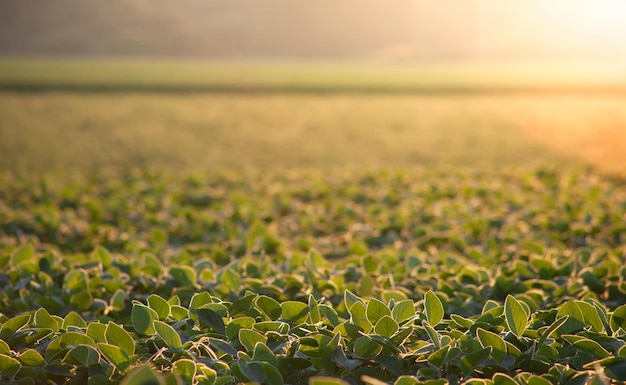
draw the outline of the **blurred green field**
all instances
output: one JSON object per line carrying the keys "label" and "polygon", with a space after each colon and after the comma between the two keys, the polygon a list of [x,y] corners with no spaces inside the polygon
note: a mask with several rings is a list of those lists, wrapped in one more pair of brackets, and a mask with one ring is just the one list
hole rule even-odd
{"label": "blurred green field", "polygon": [[[509,73],[507,67],[465,66],[423,66],[340,63],[211,63],[199,61],[162,61],[98,59],[4,59],[0,60],[0,168],[22,174],[40,174],[54,171],[88,172],[98,169],[156,168],[177,171],[360,168],[409,168],[423,166],[475,167],[480,168],[527,167],[543,164],[577,167],[589,161],[615,170],[623,158],[626,94],[621,94],[617,74],[608,72],[596,77],[576,77],[574,72],[562,71],[558,77],[549,66],[541,72],[531,67]],[[613,145],[607,156],[605,142]]]}
{"label": "blurred green field", "polygon": [[0,96],[0,167],[26,173],[54,170],[87,171],[97,168],[153,167],[174,170],[228,170],[306,168],[401,168],[436,165],[490,167],[529,165],[564,161],[561,157],[536,142],[514,123],[515,101],[487,97],[359,96],[331,95],[327,96],[167,95],[91,95],[57,94],[30,95],[5,93]]}
{"label": "blurred green field", "polygon": [[611,93],[624,94],[626,90],[626,70],[618,66],[577,65],[568,67],[555,63],[474,63],[454,64],[450,63],[428,64],[346,61],[333,62],[325,61],[214,61],[187,59],[77,58],[20,58],[0,57],[0,90],[10,91],[163,92],[183,93],[188,92],[340,93],[520,93]]}

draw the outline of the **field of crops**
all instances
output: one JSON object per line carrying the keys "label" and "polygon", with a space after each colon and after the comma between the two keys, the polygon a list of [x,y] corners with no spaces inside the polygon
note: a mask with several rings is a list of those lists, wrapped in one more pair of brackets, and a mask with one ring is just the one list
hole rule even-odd
{"label": "field of crops", "polygon": [[[0,79],[0,362],[0,384],[221,385],[241,383],[335,385],[356,384],[599,385],[626,381],[626,177],[606,172],[619,166],[623,96],[450,94],[367,92],[299,92],[276,88],[254,94],[211,89],[182,92],[185,80],[170,80],[167,91],[114,88],[95,90],[91,71],[86,86],[59,86],[18,87],[14,84],[45,84],[25,67],[10,81]],[[577,152],[600,148],[609,141],[615,152],[573,159]],[[614,134],[597,143],[590,140],[588,125]],[[50,73],[60,79],[73,68],[66,63]],[[116,74],[108,65],[105,78],[129,79],[129,73]],[[584,160],[600,160],[600,168],[584,167]]]}

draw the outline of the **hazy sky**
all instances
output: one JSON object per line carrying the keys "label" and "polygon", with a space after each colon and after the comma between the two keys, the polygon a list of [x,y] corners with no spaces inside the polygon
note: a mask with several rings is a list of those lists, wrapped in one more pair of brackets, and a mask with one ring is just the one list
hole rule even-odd
{"label": "hazy sky", "polygon": [[626,59],[626,1],[613,0],[475,0],[477,14],[478,46],[483,55],[493,55],[514,56],[516,52],[548,57],[575,57],[591,59],[599,57],[605,58]]}
{"label": "hazy sky", "polygon": [[306,0],[117,0],[112,2],[99,0],[0,0],[0,54],[154,55],[181,56],[288,58],[382,58],[393,60],[479,60],[521,59],[626,61],[626,0]]}

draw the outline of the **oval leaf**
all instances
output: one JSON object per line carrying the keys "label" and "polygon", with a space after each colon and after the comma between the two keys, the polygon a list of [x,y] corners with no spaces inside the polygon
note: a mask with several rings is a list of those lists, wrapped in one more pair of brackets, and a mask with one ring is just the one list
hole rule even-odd
{"label": "oval leaf", "polygon": [[387,316],[391,316],[391,312],[387,306],[381,301],[375,298],[371,298],[367,304],[366,313],[368,321],[374,326],[382,317]]}
{"label": "oval leaf", "polygon": [[133,339],[129,333],[124,329],[118,325],[113,322],[109,322],[109,323],[106,327],[105,334],[106,342],[119,347],[130,356],[134,354],[135,350],[135,343]]}
{"label": "oval leaf", "polygon": [[398,331],[399,327],[398,323],[390,316],[384,316],[377,322],[374,329],[375,333],[384,337],[390,338],[392,336]]}
{"label": "oval leaf", "polygon": [[241,343],[246,349],[249,352],[253,352],[255,346],[258,342],[267,343],[267,339],[261,334],[255,331],[248,329],[241,329],[239,332],[239,339]]}
{"label": "oval leaf", "polygon": [[154,323],[154,328],[156,332],[170,348],[174,348],[177,349],[182,347],[181,337],[180,336],[173,327],[161,321],[155,320]]}
{"label": "oval leaf", "polygon": [[147,298],[148,306],[157,313],[160,320],[164,320],[168,318],[170,314],[170,304],[164,299],[156,294],[152,294]]}
{"label": "oval leaf", "polygon": [[439,324],[442,320],[444,316],[444,309],[443,305],[441,301],[435,293],[430,290],[425,293],[424,300],[424,308],[426,315],[426,317],[430,325],[435,326]]}
{"label": "oval leaf", "polygon": [[141,334],[148,335],[155,335],[155,330],[153,324],[155,320],[158,320],[158,315],[155,311],[150,308],[146,306],[141,304],[135,303],[133,306],[131,316],[132,324],[135,331]]}
{"label": "oval leaf", "polygon": [[516,336],[519,337],[523,334],[526,328],[527,324],[528,315],[525,309],[517,299],[511,295],[508,295],[505,300],[505,319],[510,331]]}
{"label": "oval leaf", "polygon": [[493,348],[491,353],[493,358],[500,363],[504,361],[507,351],[507,347],[505,341],[498,335],[492,332],[485,330],[481,328],[476,329],[476,333],[483,348],[489,347]]}

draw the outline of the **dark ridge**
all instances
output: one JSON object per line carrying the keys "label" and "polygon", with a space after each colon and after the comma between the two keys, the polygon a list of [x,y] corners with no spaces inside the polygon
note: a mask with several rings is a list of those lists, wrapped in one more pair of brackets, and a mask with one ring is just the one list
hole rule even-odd
{"label": "dark ridge", "polygon": [[229,85],[170,85],[148,84],[104,84],[34,83],[24,82],[14,83],[8,82],[0,83],[0,92],[25,93],[58,93],[103,94],[146,93],[181,94],[238,94],[251,95],[258,94],[262,95],[271,94],[309,94],[313,95],[338,94],[355,94],[442,95],[523,95],[527,94],[550,95],[626,95],[626,86],[486,86],[469,86],[431,87],[409,86],[404,87],[392,86],[318,86],[281,85],[271,86]]}

